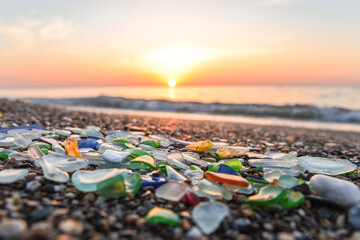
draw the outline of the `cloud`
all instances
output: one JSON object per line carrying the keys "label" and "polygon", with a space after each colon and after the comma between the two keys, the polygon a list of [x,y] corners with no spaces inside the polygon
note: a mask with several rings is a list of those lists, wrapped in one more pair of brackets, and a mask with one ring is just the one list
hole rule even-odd
{"label": "cloud", "polygon": [[266,6],[283,5],[289,4],[300,1],[298,0],[262,0],[258,3],[261,5]]}
{"label": "cloud", "polygon": [[76,27],[70,22],[64,20],[60,18],[58,18],[40,28],[39,32],[41,37],[48,40],[53,40],[72,41],[73,39],[73,34],[76,30]]}

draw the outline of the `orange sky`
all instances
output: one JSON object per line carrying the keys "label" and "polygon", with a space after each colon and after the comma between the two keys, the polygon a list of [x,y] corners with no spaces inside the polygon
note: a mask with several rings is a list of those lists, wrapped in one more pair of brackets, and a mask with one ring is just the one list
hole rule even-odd
{"label": "orange sky", "polygon": [[9,2],[4,4],[0,10],[0,84],[6,87],[29,86],[130,85],[138,86],[163,85],[171,78],[176,79],[179,85],[282,84],[286,85],[299,84],[337,84],[358,85],[360,81],[360,32],[354,29],[360,29],[359,1],[337,1],[267,0],[241,1],[159,1],[150,3],[146,1],[132,1],[125,4],[118,1],[79,1],[75,3],[67,2],[57,6],[47,1],[38,0],[31,3],[24,1]]}

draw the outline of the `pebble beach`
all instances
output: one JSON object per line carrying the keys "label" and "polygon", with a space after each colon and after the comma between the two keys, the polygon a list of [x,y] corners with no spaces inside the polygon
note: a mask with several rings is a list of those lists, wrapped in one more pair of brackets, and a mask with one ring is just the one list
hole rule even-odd
{"label": "pebble beach", "polygon": [[[0,184],[0,238],[5,239],[172,239],[279,239],[360,239],[360,211],[355,207],[360,203],[355,199],[355,204],[347,206],[326,197],[326,193],[321,195],[309,183],[314,173],[307,171],[302,172],[296,179],[302,179],[302,183],[290,189],[304,195],[304,201],[296,207],[284,208],[278,204],[264,205],[245,204],[248,194],[233,193],[231,200],[219,198],[215,201],[226,205],[229,212],[222,220],[214,231],[208,235],[192,216],[194,207],[184,197],[177,201],[170,201],[159,198],[155,195],[156,186],[142,186],[136,194],[115,198],[107,198],[95,192],[83,192],[78,190],[71,181],[63,182],[52,181],[44,177],[43,169],[30,160],[0,159],[0,170],[11,169],[28,169],[29,174],[22,179],[9,184]],[[297,128],[205,121],[195,121],[166,118],[145,117],[138,115],[122,115],[72,111],[56,107],[29,104],[18,100],[0,99],[0,129],[4,129],[37,124],[47,131],[69,127],[83,129],[89,126],[100,127],[99,133],[104,134],[110,131],[125,131],[142,133],[145,137],[154,135],[176,140],[167,147],[167,151],[184,153],[190,151],[183,142],[209,141],[235,147],[242,147],[250,149],[250,153],[242,153],[238,157],[242,159],[242,165],[248,170],[240,172],[240,176],[248,180],[250,176],[257,179],[263,178],[265,173],[261,168],[252,166],[249,160],[271,151],[282,153],[296,152],[298,158],[305,156],[348,160],[351,164],[360,165],[360,133],[352,132],[329,131]],[[180,223],[175,226],[147,221],[149,212],[156,207],[170,210],[178,216]],[[332,176],[360,186],[360,172],[357,168],[349,173]],[[85,170],[96,170],[98,166],[90,163]],[[200,203],[210,202],[206,197],[198,196]],[[352,192],[347,197],[346,192],[341,195],[342,199],[351,198]],[[60,137],[58,142],[63,143],[67,137]],[[276,181],[269,184],[279,187]],[[25,151],[23,148],[14,151]],[[200,167],[205,172],[207,168]]]}

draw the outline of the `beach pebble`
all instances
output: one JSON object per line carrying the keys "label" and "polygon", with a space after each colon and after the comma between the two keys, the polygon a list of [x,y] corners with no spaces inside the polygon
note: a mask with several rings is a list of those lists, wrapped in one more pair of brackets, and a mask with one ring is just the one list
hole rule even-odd
{"label": "beach pebble", "polygon": [[197,226],[193,227],[188,231],[186,235],[187,239],[200,239],[202,236],[201,230],[197,227],[195,227]]}
{"label": "beach pebble", "polygon": [[10,219],[6,220],[2,220],[4,221],[0,224],[0,238],[6,239],[21,235],[23,233],[27,230],[27,224],[24,220],[18,219]]}
{"label": "beach pebble", "polygon": [[26,190],[30,192],[34,192],[38,190],[41,186],[41,183],[38,181],[30,181],[32,182],[27,182],[26,185]]}
{"label": "beach pebble", "polygon": [[349,209],[348,214],[348,218],[349,222],[353,228],[358,229],[359,231],[360,227],[360,204],[356,204],[351,208]]}
{"label": "beach pebble", "polygon": [[62,220],[59,224],[59,229],[63,232],[70,235],[79,235],[84,231],[84,227],[82,223],[80,221],[76,221],[72,219],[64,219],[66,220]]}
{"label": "beach pebble", "polygon": [[309,180],[312,184],[313,189],[315,190],[317,194],[345,208],[349,208],[358,203],[360,203],[360,191],[357,185],[351,182],[324,175],[319,174],[314,176]]}

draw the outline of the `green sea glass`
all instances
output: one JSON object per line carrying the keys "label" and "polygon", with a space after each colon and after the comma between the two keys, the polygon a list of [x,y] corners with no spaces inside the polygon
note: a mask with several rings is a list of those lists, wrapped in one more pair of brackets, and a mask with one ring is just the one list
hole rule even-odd
{"label": "green sea glass", "polygon": [[287,194],[285,198],[280,202],[279,203],[282,207],[287,209],[288,208],[293,208],[298,206],[302,204],[305,200],[305,199],[304,195],[300,192],[291,191],[287,191]]}
{"label": "green sea glass", "polygon": [[275,186],[268,186],[261,188],[258,194],[251,196],[247,199],[242,202],[254,205],[271,205],[275,203],[277,203],[281,201],[287,196],[287,192],[283,189]]}
{"label": "green sea glass", "polygon": [[290,175],[282,175],[281,177],[280,175],[279,182],[279,186],[285,188],[289,189],[294,187],[298,185],[299,185],[298,180],[292,176]]}
{"label": "green sea glass", "polygon": [[132,174],[130,174],[125,177],[125,184],[126,192],[131,195],[133,196],[137,195],[136,194],[140,189],[142,185],[142,179],[140,174],[136,173]]}
{"label": "green sea glass", "polygon": [[124,177],[120,174],[100,182],[97,185],[97,192],[102,196],[106,198],[114,198],[123,197],[127,195],[127,193],[125,188]]}
{"label": "green sea glass", "polygon": [[113,142],[118,143],[127,143],[131,142],[127,139],[123,138],[117,138],[113,139]]}
{"label": "green sea glass", "polygon": [[181,224],[181,220],[177,214],[170,210],[158,207],[154,207],[147,215],[145,219],[147,223],[159,223],[174,226],[180,226]]}
{"label": "green sea glass", "polygon": [[129,152],[130,154],[129,159],[133,159],[139,157],[139,156],[148,155],[150,156],[150,154],[142,150],[138,149],[127,149],[123,151],[125,152]]}
{"label": "green sea glass", "polygon": [[[229,161],[225,161],[221,164],[229,165],[227,166],[233,167],[231,168],[235,169],[235,171],[239,172],[241,170],[242,166],[242,165],[239,159],[234,159]],[[217,163],[213,165],[211,165],[208,167],[208,171],[218,172],[217,171],[219,168],[219,164],[221,163]]]}
{"label": "green sea glass", "polygon": [[10,159],[7,157],[12,153],[16,151],[9,149],[1,149],[0,152],[0,158],[6,159],[6,160]]}
{"label": "green sea glass", "polygon": [[156,165],[154,160],[151,156],[147,155],[143,155],[138,157],[137,157],[129,162],[132,163],[139,163],[145,165],[151,169],[151,170],[155,170],[156,169]]}
{"label": "green sea glass", "polygon": [[156,141],[152,140],[144,140],[146,141],[141,141],[140,144],[147,145],[153,147],[158,148],[160,147],[160,143]]}

